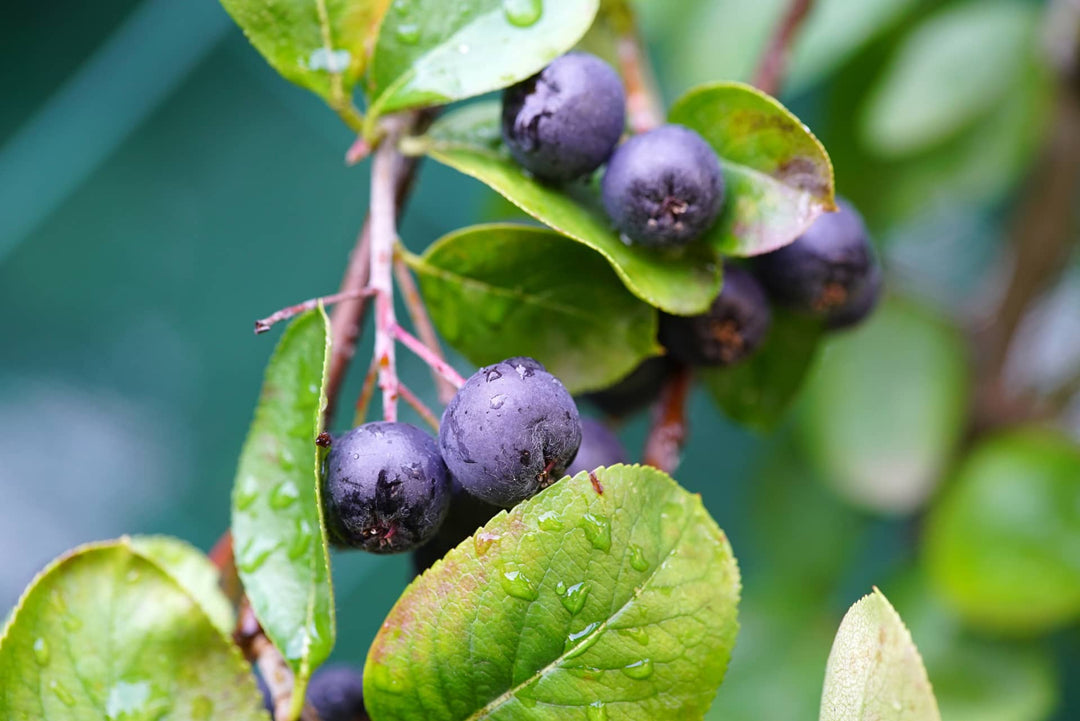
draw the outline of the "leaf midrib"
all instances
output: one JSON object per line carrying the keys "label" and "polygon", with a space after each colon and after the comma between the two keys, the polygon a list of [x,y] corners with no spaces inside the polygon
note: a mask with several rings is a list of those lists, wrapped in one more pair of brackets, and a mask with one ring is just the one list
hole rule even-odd
{"label": "leaf midrib", "polygon": [[566,656],[597,635],[605,633],[610,623],[616,619],[640,597],[644,591],[674,555],[696,515],[692,512],[680,530],[679,535],[661,562],[657,564],[655,571],[641,584],[637,587],[623,605],[603,620],[593,633],[583,637],[579,642],[569,649],[564,649],[560,655],[525,680],[513,686],[465,719],[465,721],[479,721],[486,718],[503,704],[515,697],[520,690],[540,678],[566,660]]}

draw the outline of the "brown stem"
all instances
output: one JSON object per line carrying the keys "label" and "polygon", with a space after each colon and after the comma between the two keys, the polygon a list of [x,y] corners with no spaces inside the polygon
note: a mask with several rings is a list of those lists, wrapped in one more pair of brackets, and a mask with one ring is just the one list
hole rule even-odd
{"label": "brown stem", "polygon": [[[234,640],[248,661],[257,667],[260,675],[269,689],[275,721],[287,721],[291,718],[292,700],[295,678],[287,663],[265,634],[249,604],[244,600],[239,608],[237,626],[234,632]],[[300,714],[301,721],[319,721],[318,713],[306,702]]]}
{"label": "brown stem", "polygon": [[279,310],[265,318],[255,321],[254,330],[256,335],[269,331],[274,324],[291,318],[302,313],[316,308],[320,303],[326,307],[342,301],[352,300],[369,297],[375,293],[371,288],[363,288],[355,292],[343,292],[311,299]]}
{"label": "brown stem", "polygon": [[628,122],[633,133],[643,133],[658,126],[663,122],[664,114],[656,87],[655,76],[639,35],[632,23],[627,23],[627,26],[620,36],[617,45],[617,49],[621,73],[625,84]]}
{"label": "brown stem", "polygon": [[754,85],[767,94],[775,96],[779,92],[787,67],[794,38],[813,5],[813,0],[792,0],[765,49],[754,77]]}
{"label": "brown stem", "polygon": [[688,435],[688,427],[686,417],[686,405],[692,385],[692,373],[687,366],[681,365],[668,377],[654,410],[653,421],[645,445],[643,462],[670,474],[674,472],[679,464],[682,450]]}
{"label": "brown stem", "polygon": [[[419,337],[435,357],[445,362],[438,338],[418,288],[409,269],[398,254],[394,261],[394,275],[411,320]],[[447,404],[456,393],[456,388],[433,368],[432,375],[440,403]]]}

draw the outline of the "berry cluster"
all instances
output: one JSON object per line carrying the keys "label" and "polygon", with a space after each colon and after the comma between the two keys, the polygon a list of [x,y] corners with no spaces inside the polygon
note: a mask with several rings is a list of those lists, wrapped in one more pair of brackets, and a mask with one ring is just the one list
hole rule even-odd
{"label": "berry cluster", "polygon": [[[678,249],[699,239],[717,218],[724,204],[724,182],[720,160],[702,137],[685,127],[670,124],[633,136],[619,144],[625,122],[625,96],[617,73],[600,59],[585,53],[571,53],[558,58],[537,75],[503,92],[502,135],[515,160],[536,177],[544,182],[566,182],[596,170],[607,162],[601,184],[603,208],[626,242],[650,248]],[[705,313],[694,317],[662,316],[659,339],[674,361],[693,366],[731,366],[748,357],[762,344],[771,326],[773,303],[820,317],[828,328],[837,329],[854,325],[870,314],[881,292],[882,276],[859,213],[845,201],[840,201],[838,212],[822,215],[804,234],[789,245],[743,264],[726,263],[723,289]],[[593,396],[599,405],[616,416],[633,409],[639,401],[653,397],[671,368],[671,361],[654,359],[646,362],[616,389]]]}

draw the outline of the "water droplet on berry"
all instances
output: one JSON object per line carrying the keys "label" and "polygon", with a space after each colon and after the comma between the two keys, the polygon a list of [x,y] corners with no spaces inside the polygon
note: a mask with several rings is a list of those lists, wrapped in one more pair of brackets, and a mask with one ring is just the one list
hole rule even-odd
{"label": "water droplet on berry", "polygon": [[542,530],[554,532],[561,531],[564,527],[563,523],[556,512],[552,511],[545,511],[538,516],[538,525]]}
{"label": "water droplet on berry", "polygon": [[299,490],[293,481],[284,481],[278,485],[272,490],[269,501],[270,506],[278,511],[290,507],[299,497]]}
{"label": "water droplet on berry", "polygon": [[606,707],[602,701],[595,701],[586,708],[586,715],[587,721],[607,721],[608,717]]}
{"label": "water droplet on berry", "polygon": [[414,45],[419,41],[421,34],[419,26],[414,23],[406,23],[398,26],[395,32],[395,35],[399,42],[408,45]]}
{"label": "water droplet on berry", "polygon": [[606,552],[610,550],[611,544],[611,527],[610,520],[603,516],[598,516],[591,513],[585,513],[580,524],[590,542],[595,548]]}
{"label": "water droplet on berry", "polygon": [[644,680],[651,676],[653,672],[653,664],[651,659],[645,658],[625,666],[621,671],[628,677],[637,680]]}
{"label": "water droplet on berry", "polygon": [[534,585],[524,574],[523,570],[517,564],[509,563],[504,566],[500,579],[503,590],[510,596],[523,600],[532,601],[537,599],[538,593]]}
{"label": "water droplet on berry", "polygon": [[542,0],[503,0],[503,8],[507,21],[514,26],[525,28],[534,25],[540,18],[542,14]]}
{"label": "water droplet on berry", "polygon": [[629,548],[630,556],[630,563],[631,567],[638,571],[643,572],[648,570],[650,565],[646,558],[645,558],[643,549],[636,544],[630,544]]}
{"label": "water droplet on berry", "polygon": [[33,653],[36,662],[41,666],[45,666],[49,663],[50,657],[50,650],[47,641],[43,638],[37,638],[32,645]]}
{"label": "water droplet on berry", "polygon": [[560,594],[562,604],[567,611],[573,615],[575,615],[581,611],[586,601],[589,594],[590,588],[587,582],[580,582],[565,589],[564,593]]}
{"label": "water droplet on berry", "polygon": [[489,407],[493,410],[497,410],[502,408],[508,397],[506,394],[494,394],[489,401]]}
{"label": "water droplet on berry", "polygon": [[73,695],[62,685],[57,681],[53,680],[49,684],[50,689],[64,705],[69,707],[74,706],[76,701]]}

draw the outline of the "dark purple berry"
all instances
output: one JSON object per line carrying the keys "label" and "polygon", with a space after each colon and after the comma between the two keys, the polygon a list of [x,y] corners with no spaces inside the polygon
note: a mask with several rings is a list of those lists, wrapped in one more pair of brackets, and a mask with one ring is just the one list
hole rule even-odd
{"label": "dark purple berry", "polygon": [[567,469],[566,474],[571,476],[583,471],[592,471],[601,466],[607,467],[616,464],[627,462],[626,452],[615,433],[605,424],[595,419],[585,418],[582,422],[582,440],[578,451],[573,461]]}
{"label": "dark purple berry", "polygon": [[374,422],[362,425],[335,439],[327,458],[324,480],[327,525],[334,545],[359,548],[376,553],[396,553],[414,549],[433,536],[445,517],[450,501],[449,477],[434,440],[428,434],[406,423]]}
{"label": "dark purple berry", "polygon": [[468,493],[494,505],[511,507],[561,478],[581,442],[581,426],[575,402],[560,381],[530,359],[512,359],[482,368],[469,378],[444,410],[439,437],[439,448],[450,472]]}
{"label": "dark purple berry", "polygon": [[771,310],[764,290],[752,274],[737,265],[725,265],[722,290],[705,314],[689,317],[662,315],[660,326],[660,341],[674,357],[689,365],[729,366],[739,362],[758,348],[765,337],[771,324]]}
{"label": "dark purple berry", "polygon": [[451,476],[451,499],[449,513],[434,537],[419,548],[414,551],[412,557],[414,570],[417,574],[421,573],[443,557],[450,550],[472,535],[502,509],[497,506],[492,505],[466,492],[456,479]]}
{"label": "dark purple berry", "polygon": [[831,330],[847,329],[860,323],[874,310],[880,298],[883,288],[883,274],[879,265],[875,264],[866,280],[854,290],[845,304],[830,311],[826,319],[826,325]]}
{"label": "dark purple berry", "polygon": [[875,263],[864,222],[856,210],[844,200],[838,200],[838,211],[821,215],[804,234],[788,245],[754,259],[753,266],[755,272],[772,297],[787,306],[824,317],[848,304],[872,273]]}
{"label": "dark purple berry", "polygon": [[607,415],[614,417],[626,416],[645,408],[657,399],[667,379],[675,369],[677,363],[669,356],[657,356],[645,360],[620,381],[605,389],[586,394],[585,398]]}
{"label": "dark purple berry", "polygon": [[666,125],[631,138],[618,147],[610,159],[602,183],[602,197],[605,210],[617,229],[633,243],[651,247],[672,247],[685,245],[703,234],[714,222],[723,203],[724,183],[719,161],[713,149],[695,132],[679,125]]}
{"label": "dark purple berry", "polygon": [[328,666],[320,669],[313,674],[307,689],[307,700],[317,713],[320,721],[371,721],[364,706],[362,674],[349,667],[343,666]]}
{"label": "dark purple berry", "polygon": [[558,58],[536,75],[503,91],[502,130],[504,141],[516,161],[538,178],[553,182],[569,181],[591,172],[607,160],[622,134],[625,123],[625,93],[619,75],[601,59],[585,53],[573,52]]}

